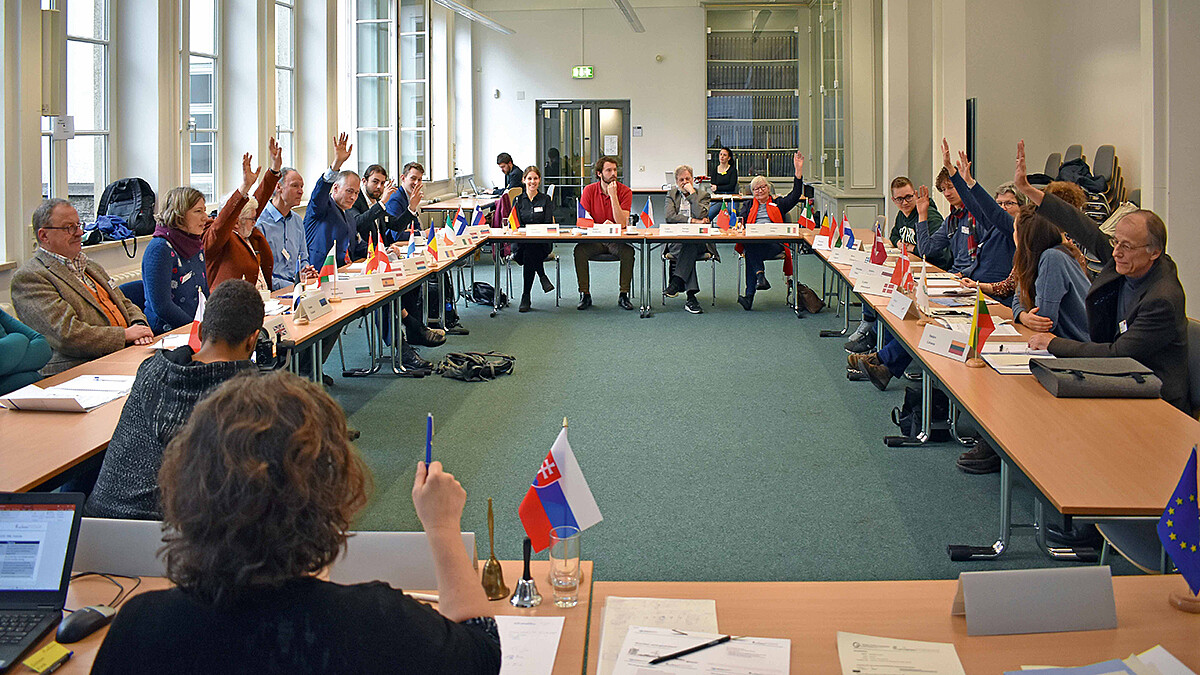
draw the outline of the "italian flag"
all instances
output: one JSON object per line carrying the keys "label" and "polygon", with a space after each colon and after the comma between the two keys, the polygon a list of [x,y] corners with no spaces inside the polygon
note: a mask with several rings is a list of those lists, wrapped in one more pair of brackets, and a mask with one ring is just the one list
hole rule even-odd
{"label": "italian flag", "polygon": [[336,240],[335,240],[319,272],[318,286],[321,286],[328,282],[335,279],[337,271],[336,258]]}
{"label": "italian flag", "polygon": [[979,354],[986,340],[995,329],[995,325],[987,307],[982,291],[977,288],[977,296],[972,321],[969,342],[969,346],[975,355]]}

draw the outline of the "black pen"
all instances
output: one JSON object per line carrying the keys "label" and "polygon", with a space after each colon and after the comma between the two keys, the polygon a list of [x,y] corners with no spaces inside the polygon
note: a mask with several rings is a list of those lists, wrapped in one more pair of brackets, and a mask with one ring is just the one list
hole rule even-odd
{"label": "black pen", "polygon": [[732,635],[725,635],[709,642],[666,655],[657,657],[649,662],[650,665],[655,665],[700,651],[715,646],[728,642],[732,639]]}

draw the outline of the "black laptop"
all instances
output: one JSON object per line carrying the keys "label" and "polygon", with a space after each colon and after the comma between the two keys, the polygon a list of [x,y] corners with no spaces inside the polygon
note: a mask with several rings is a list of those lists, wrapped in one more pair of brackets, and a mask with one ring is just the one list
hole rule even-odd
{"label": "black laptop", "polygon": [[79,493],[0,493],[0,672],[6,671],[31,647],[60,622],[65,604],[85,496]]}

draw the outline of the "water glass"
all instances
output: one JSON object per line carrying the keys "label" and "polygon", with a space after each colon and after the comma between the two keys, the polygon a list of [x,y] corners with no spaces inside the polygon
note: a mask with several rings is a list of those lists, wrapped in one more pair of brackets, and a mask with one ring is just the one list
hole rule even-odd
{"label": "water glass", "polygon": [[554,605],[565,608],[577,606],[578,600],[578,588],[581,574],[580,561],[580,530],[573,526],[561,526],[552,529],[550,535],[551,540],[549,557],[551,565],[549,581],[553,590]]}

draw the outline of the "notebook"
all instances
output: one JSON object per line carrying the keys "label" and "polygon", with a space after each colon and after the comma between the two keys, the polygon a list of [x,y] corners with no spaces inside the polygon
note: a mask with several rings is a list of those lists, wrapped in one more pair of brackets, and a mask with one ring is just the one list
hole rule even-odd
{"label": "notebook", "polygon": [[25,651],[36,643],[59,623],[66,599],[85,495],[78,493],[0,493],[0,672],[14,664]]}

